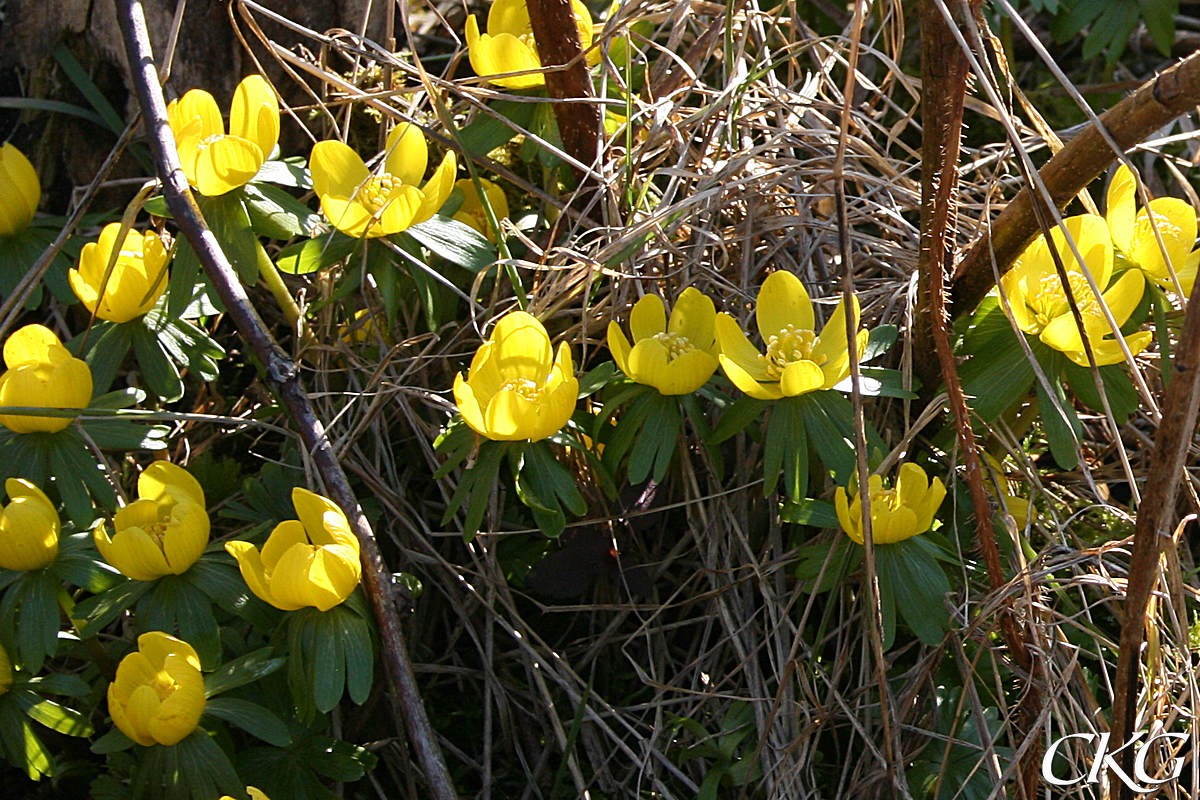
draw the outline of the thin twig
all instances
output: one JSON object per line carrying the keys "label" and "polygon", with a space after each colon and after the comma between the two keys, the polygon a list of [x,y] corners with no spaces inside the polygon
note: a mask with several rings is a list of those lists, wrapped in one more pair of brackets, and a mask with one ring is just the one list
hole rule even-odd
{"label": "thin twig", "polygon": [[249,300],[232,267],[200,213],[180,165],[153,57],[141,0],[118,0],[117,9],[132,77],[143,114],[147,136],[163,185],[165,198],[179,228],[194,249],[229,314],[260,365],[268,385],[282,398],[294,421],[330,496],[345,512],[361,544],[364,567],[364,587],[374,609],[379,628],[384,661],[393,689],[393,711],[399,724],[402,720],[416,751],[433,797],[439,800],[454,800],[456,795],[433,730],[430,725],[416,683],[395,604],[395,588],[377,547],[377,542],[306,393],[297,368],[276,343]]}

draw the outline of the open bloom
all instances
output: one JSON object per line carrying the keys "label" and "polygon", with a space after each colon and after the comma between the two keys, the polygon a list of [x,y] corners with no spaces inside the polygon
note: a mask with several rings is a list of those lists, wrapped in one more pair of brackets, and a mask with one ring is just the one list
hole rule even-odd
{"label": "open bloom", "polygon": [[39,178],[31,163],[16,147],[5,142],[0,148],[0,238],[13,236],[23,231],[32,220],[40,199],[41,191]]}
{"label": "open bloom", "polygon": [[129,229],[106,283],[105,274],[121,228],[121,223],[111,223],[104,227],[97,242],[84,245],[77,269],[71,269],[68,275],[72,289],[87,309],[101,319],[119,323],[127,322],[150,311],[166,289],[167,277],[168,250],[153,230],[144,234]]}
{"label": "open bloom", "polygon": [[[253,786],[247,786],[246,790],[251,800],[271,800],[265,793]],[[225,795],[219,800],[234,800],[231,796]]]}
{"label": "open bloom", "polygon": [[[1038,336],[1044,344],[1065,354],[1078,365],[1089,366],[1080,330],[1075,320],[1044,234],[1028,246],[1001,280],[1015,324],[1027,334]],[[1113,249],[1106,220],[1098,216],[1086,214],[1068,218],[1064,222],[1117,325],[1123,325],[1139,304],[1146,283],[1138,270],[1128,270],[1109,287],[1113,272]],[[1114,333],[1085,277],[1082,269],[1060,228],[1054,228],[1051,240],[1061,259],[1097,365],[1115,364],[1124,360],[1119,341],[1110,337]],[[1149,344],[1153,335],[1146,330],[1124,337],[1131,353],[1136,355]]]}
{"label": "open bloom", "polygon": [[[544,74],[538,73],[498,77],[504,74],[540,70],[542,66],[533,34],[528,10],[525,0],[496,0],[490,8],[487,21],[487,33],[481,35],[475,14],[469,16],[465,27],[470,62],[476,74],[501,87],[519,90],[545,86]],[[593,25],[590,13],[580,0],[570,0],[582,47],[586,52],[591,47],[593,36]],[[598,61],[599,53],[588,52],[588,61],[593,64]]]}
{"label": "open bloom", "polygon": [[[1174,270],[1184,293],[1190,295],[1200,263],[1200,250],[1193,250],[1197,235],[1197,211],[1192,205],[1178,198],[1166,197],[1152,199],[1148,205],[1140,209],[1136,207],[1136,178],[1126,166],[1119,165],[1107,192],[1106,218],[1113,243],[1122,256],[1163,287],[1174,291],[1169,264]],[[1163,241],[1161,249],[1155,234],[1156,228]]]}
{"label": "open bloom", "polygon": [[256,175],[277,144],[280,126],[278,100],[270,84],[261,75],[251,75],[241,81],[235,91],[231,108],[228,134],[213,95],[201,89],[193,89],[168,106],[168,116],[184,172],[191,186],[205,196],[222,195],[247,183]]}
{"label": "open bloom", "polygon": [[[455,186],[463,192],[463,202],[458,211],[453,215],[453,219],[462,222],[485,236],[491,241],[495,242],[495,233],[489,223],[483,202],[472,180],[463,179],[456,182]],[[509,206],[504,191],[496,184],[480,177],[479,181],[497,222],[509,216]]]}
{"label": "open bloom", "polygon": [[319,141],[312,149],[310,164],[315,192],[319,197],[324,214],[337,229],[350,236],[358,238],[372,238],[392,235],[429,219],[438,211],[452,192],[457,162],[453,152],[448,152],[427,182],[418,188],[427,167],[428,151],[426,140],[420,129],[408,123],[400,123],[388,135],[382,173],[370,174],[362,159],[350,147],[339,141]]}
{"label": "open bloom", "polygon": [[[894,543],[928,531],[932,526],[934,517],[946,494],[944,484],[936,476],[930,483],[924,470],[916,464],[906,463],[901,466],[894,488],[884,488],[882,475],[871,475],[868,484],[873,542],[880,544]],[[835,495],[836,512],[842,528],[852,540],[864,544],[862,504],[860,492],[854,495],[853,500],[849,500],[845,489],[839,486]]]}
{"label": "open bloom", "polygon": [[[812,303],[804,286],[793,273],[777,270],[766,279],[760,289],[755,311],[758,330],[765,345],[766,353],[760,353],[730,314],[717,314],[715,330],[720,349],[720,363],[730,381],[749,396],[764,400],[773,400],[831,388],[849,376],[849,358],[844,302],[839,302],[819,336],[815,332],[815,317]],[[857,332],[856,343],[859,356],[864,352],[869,334],[866,330]],[[856,297],[851,297],[854,328],[858,325],[859,305]]]}
{"label": "open bloom", "polygon": [[298,486],[291,494],[299,520],[288,520],[275,527],[260,552],[253,544],[243,541],[227,541],[225,548],[237,561],[242,575],[248,586],[259,598],[279,609],[289,611],[314,606],[324,612],[345,601],[359,583],[361,572],[359,543],[344,512],[330,500]]}
{"label": "open bloom", "polygon": [[690,286],[679,295],[668,321],[662,300],[657,295],[644,295],[633,307],[630,317],[630,329],[634,339],[632,347],[617,322],[610,322],[607,335],[608,345],[619,368],[635,382],[654,387],[663,395],[682,395],[694,392],[706,383],[718,367],[715,327],[716,312],[713,300]]}
{"label": "open bloom", "polygon": [[456,376],[453,391],[457,407],[469,427],[481,435],[496,441],[542,440],[558,432],[570,420],[579,393],[569,346],[563,341],[555,355],[548,334],[541,322],[527,312],[515,311],[504,316],[496,325],[489,339],[476,352],[465,379],[461,373]]}
{"label": "open bloom", "polygon": [[27,571],[43,568],[57,557],[59,544],[60,520],[54,505],[40,489],[28,481],[17,478],[9,478],[4,485],[11,502],[0,513],[0,568],[17,571]]}
{"label": "open bloom", "polygon": [[[3,348],[3,359],[8,369],[0,376],[0,406],[53,408],[58,409],[82,409],[88,407],[92,394],[92,379],[89,366],[83,361],[73,357],[52,331],[42,325],[32,324],[24,327],[11,334]],[[71,418],[0,415],[0,423],[15,433],[58,432],[70,425]]]}
{"label": "open bloom", "polygon": [[156,461],[139,475],[138,486],[139,499],[118,511],[112,520],[116,533],[111,538],[106,525],[102,524],[93,532],[96,547],[107,561],[128,578],[148,582],[170,574],[183,574],[198,560],[208,544],[210,527],[203,491],[197,480],[181,467],[165,461]]}
{"label": "open bloom", "polygon": [[206,705],[205,685],[198,657],[193,647],[186,642],[159,630],[138,636],[138,650],[127,655],[118,666],[115,680],[108,687],[108,708],[114,724],[129,738],[144,746],[176,744],[195,730]]}

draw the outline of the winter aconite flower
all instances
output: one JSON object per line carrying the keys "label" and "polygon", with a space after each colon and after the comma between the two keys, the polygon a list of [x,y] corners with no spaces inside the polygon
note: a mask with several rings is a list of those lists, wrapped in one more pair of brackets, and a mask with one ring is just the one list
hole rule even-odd
{"label": "winter aconite flower", "polygon": [[0,568],[16,571],[27,571],[39,569],[51,563],[57,555],[59,546],[60,520],[54,505],[40,489],[28,481],[17,478],[8,478],[4,484],[11,502],[0,513]]}
{"label": "winter aconite flower", "polygon": [[10,237],[22,232],[32,220],[40,199],[41,191],[39,178],[31,163],[16,147],[5,142],[0,148],[0,238]]}
{"label": "winter aconite flower", "polygon": [[[545,77],[540,72],[542,65],[532,31],[528,9],[525,0],[496,0],[490,8],[487,21],[487,33],[481,35],[476,15],[468,17],[465,28],[470,62],[477,75],[498,86],[518,90],[545,86]],[[593,38],[593,23],[588,9],[578,0],[570,0],[583,49],[588,52]],[[588,63],[596,63],[599,54],[588,53]],[[531,72],[529,74],[500,77],[508,73]]]}
{"label": "winter aconite flower", "polygon": [[[473,181],[469,179],[458,180],[455,185],[463,193],[463,201],[458,211],[453,215],[453,219],[462,222],[485,236],[491,241],[495,242],[495,233],[489,223],[487,214],[482,200]],[[480,177],[479,181],[497,222],[509,216],[509,206],[504,191],[496,184]]]}
{"label": "winter aconite flower", "polygon": [[[85,409],[92,397],[92,379],[90,369],[84,361],[73,357],[52,331],[41,325],[26,325],[9,336],[3,347],[3,357],[7,370],[0,377],[0,406],[19,407],[39,407],[61,409]],[[15,433],[58,432],[71,424],[71,418],[12,415],[0,415],[0,423]]]}
{"label": "winter aconite flower", "polygon": [[632,308],[629,325],[634,341],[632,346],[616,322],[610,322],[607,335],[608,345],[619,368],[635,382],[654,387],[663,395],[682,395],[694,392],[706,383],[718,367],[715,327],[716,312],[713,300],[690,286],[679,295],[668,321],[662,300],[657,295],[644,295]]}
{"label": "winter aconite flower", "polygon": [[496,325],[489,339],[476,352],[465,379],[461,373],[456,376],[453,390],[456,404],[465,422],[476,433],[496,441],[542,440],[558,432],[569,420],[574,410],[578,393],[578,385],[568,344],[561,343],[555,355],[549,336],[541,322],[527,312],[515,311],[504,316]]}
{"label": "winter aconite flower", "polygon": [[244,579],[255,595],[279,609],[289,611],[311,606],[327,611],[345,601],[359,583],[361,572],[359,543],[344,512],[330,500],[298,486],[292,493],[292,500],[299,520],[288,520],[275,527],[260,552],[253,544],[243,541],[226,542],[225,548],[237,561]]}
{"label": "winter aconite flower", "polygon": [[[1089,366],[1081,333],[1073,314],[1045,236],[1041,236],[1028,246],[1001,280],[1015,324],[1025,333],[1036,336],[1049,347],[1060,351],[1078,365]],[[1138,270],[1128,270],[1109,287],[1113,272],[1113,248],[1107,222],[1099,216],[1086,214],[1065,219],[1065,225],[1117,325],[1123,325],[1139,304],[1146,284]],[[1097,364],[1102,366],[1124,361],[1124,355],[1111,327],[1074,254],[1060,228],[1054,228],[1051,240],[1064,265],[1073,297],[1077,305]],[[1124,337],[1131,353],[1136,355],[1150,343],[1152,335],[1149,331],[1134,333]]]}
{"label": "winter aconite flower", "polygon": [[[246,790],[250,800],[270,800],[270,798],[262,791],[252,786],[247,786]],[[235,799],[228,795],[224,795],[220,800],[233,800]]]}
{"label": "winter aconite flower", "polygon": [[[1106,219],[1114,246],[1131,263],[1164,288],[1174,290],[1168,259],[1185,294],[1190,295],[1200,263],[1200,250],[1193,250],[1197,235],[1197,211],[1192,205],[1178,198],[1166,197],[1153,199],[1143,208],[1136,208],[1136,178],[1126,166],[1120,165],[1117,170],[1108,189]],[[1155,230],[1161,238],[1163,247],[1159,246]]]}
{"label": "winter aconite flower", "polygon": [[121,223],[112,223],[104,227],[97,242],[84,245],[77,269],[71,269],[68,276],[73,290],[87,309],[101,319],[119,323],[127,322],[150,311],[166,289],[167,279],[168,250],[154,232],[141,233],[132,229],[128,231],[112,269],[105,282],[105,274],[121,228]]}
{"label": "winter aconite flower", "polygon": [[95,546],[109,563],[127,577],[141,581],[150,581],[172,574],[184,574],[198,559],[208,545],[210,526],[203,491],[198,481],[183,468],[165,461],[156,461],[139,475],[138,486],[139,499],[119,510],[114,516],[113,527],[116,532],[111,538],[106,525],[97,526],[94,533]]}
{"label": "winter aconite flower", "polygon": [[144,746],[177,744],[195,730],[206,705],[204,679],[200,670],[200,662],[194,648],[186,642],[160,631],[154,631],[138,636],[138,650],[127,655],[118,666],[115,680],[108,687],[108,706],[113,722],[127,737]]}
{"label": "winter aconite flower", "polygon": [[429,219],[438,211],[452,192],[457,162],[453,152],[448,152],[429,180],[418,188],[426,170],[428,158],[427,142],[420,129],[413,125],[401,123],[392,130],[387,139],[382,171],[376,174],[369,172],[363,161],[350,147],[339,141],[322,141],[313,146],[310,162],[314,188],[326,217],[340,231],[355,238],[372,238],[392,235]]}
{"label": "winter aconite flower", "polygon": [[[878,544],[888,544],[898,542],[928,531],[932,526],[934,517],[946,494],[944,484],[937,476],[930,482],[924,470],[916,464],[906,463],[901,466],[894,488],[884,488],[882,475],[872,475],[869,479],[870,514],[873,541]],[[857,492],[850,501],[845,489],[839,486],[835,495],[836,512],[842,528],[852,540],[864,544],[862,505],[861,496]]]}
{"label": "winter aconite flower", "polygon": [[[815,314],[808,293],[798,278],[790,272],[778,271],[771,274],[760,288],[755,312],[758,329],[765,346],[765,353],[760,352],[750,341],[733,317],[725,313],[717,314],[715,329],[720,348],[720,363],[730,381],[749,396],[764,400],[773,400],[831,388],[849,376],[849,364],[845,303],[840,301],[819,336],[815,332]],[[867,331],[859,331],[855,341],[860,358],[868,340]],[[851,297],[854,328],[858,326],[859,308],[857,298]]]}
{"label": "winter aconite flower", "polygon": [[205,90],[193,89],[168,106],[168,116],[184,172],[189,182],[202,196],[222,195],[247,183],[255,176],[277,145],[280,127],[278,100],[270,84],[260,75],[251,75],[241,81],[235,91],[231,107],[228,134],[215,98]]}

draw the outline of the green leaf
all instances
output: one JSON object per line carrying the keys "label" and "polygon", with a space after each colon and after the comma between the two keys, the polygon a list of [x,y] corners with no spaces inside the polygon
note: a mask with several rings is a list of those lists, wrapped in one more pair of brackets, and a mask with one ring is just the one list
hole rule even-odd
{"label": "green leaf", "polygon": [[76,606],[73,616],[77,619],[86,620],[86,625],[79,631],[81,636],[89,637],[106,627],[121,614],[131,607],[154,586],[154,582],[127,580],[104,592],[81,602]]}
{"label": "green leaf", "polygon": [[41,668],[45,658],[53,656],[57,650],[57,640],[61,619],[57,596],[59,585],[51,572],[44,570],[27,574],[21,585],[20,609],[16,621],[16,642],[22,666],[31,674],[36,674]]}
{"label": "green leaf", "polygon": [[147,386],[152,391],[164,402],[169,403],[177,401],[183,396],[184,390],[183,382],[173,360],[164,350],[160,339],[143,326],[136,326],[132,339],[137,359]]}
{"label": "green leaf", "polygon": [[491,113],[480,111],[472,122],[459,131],[459,138],[465,150],[480,156],[485,156],[492,151],[510,141],[519,131],[514,129],[513,124],[527,130],[534,118],[538,103],[502,100],[490,104]]}
{"label": "green leaf", "polygon": [[1008,409],[1026,396],[1035,376],[1034,368],[1012,329],[1008,328],[1007,335],[1000,334],[990,338],[987,350],[973,356],[959,370],[963,390],[973,411],[985,422],[993,421]]}
{"label": "green leaf", "polygon": [[782,520],[789,523],[807,525],[813,527],[832,529],[841,529],[834,505],[828,502],[808,498],[797,501],[786,501],[782,509],[781,516]]}
{"label": "green leaf", "polygon": [[272,647],[264,647],[226,663],[205,678],[206,697],[213,697],[230,690],[259,680],[275,672],[288,661],[284,658],[272,657]]}
{"label": "green leaf", "polygon": [[42,700],[29,708],[26,712],[30,718],[55,731],[62,734],[75,737],[90,737],[94,731],[93,727],[84,714],[49,700]]}
{"label": "green leaf", "polygon": [[803,498],[807,492],[809,463],[808,458],[809,441],[806,431],[804,406],[808,403],[806,394],[798,397],[786,397],[776,402],[767,425],[764,453],[764,475],[763,496],[768,497],[774,491],[781,471],[784,481],[783,494],[794,501]]}
{"label": "green leaf", "polygon": [[1036,385],[1040,414],[1051,453],[1062,469],[1069,472],[1078,466],[1078,444],[1082,435],[1082,426],[1071,402],[1067,399],[1061,383],[1051,377],[1053,394],[1058,401],[1057,407],[1040,382]]}
{"label": "green leaf", "polygon": [[[1137,390],[1122,364],[1098,367],[1104,392],[1117,424],[1123,424],[1137,409],[1141,401]],[[1073,392],[1089,407],[1099,412],[1103,411],[1103,402],[1096,388],[1094,379],[1089,369],[1067,361],[1064,367],[1064,377]]]}
{"label": "green leaf", "polygon": [[276,264],[279,270],[285,273],[298,275],[309,274],[345,260],[355,249],[360,242],[337,231],[333,231],[327,234],[295,243],[283,249],[276,258]]}
{"label": "green leaf", "polygon": [[270,744],[279,747],[288,747],[292,742],[287,724],[275,714],[262,706],[252,702],[233,698],[215,698],[209,700],[205,708],[205,713],[223,720]]}
{"label": "green leaf", "polygon": [[84,359],[91,369],[94,391],[98,395],[104,393],[113,382],[132,344],[133,333],[138,324],[116,324],[97,322],[92,331],[92,344]]}
{"label": "green leaf", "polygon": [[[846,397],[837,391],[827,390],[805,394],[799,397],[804,415],[808,439],[819,456],[826,469],[830,471],[838,484],[845,486],[856,469],[855,430],[852,405]],[[875,428],[868,422],[864,421],[867,448],[869,453],[886,452],[887,448]]]}
{"label": "green leaf", "polygon": [[901,616],[921,641],[930,646],[938,645],[951,624],[944,596],[951,590],[945,573],[931,550],[934,546],[920,536],[892,544],[878,544],[875,549],[880,584],[887,582]]}
{"label": "green leaf", "polygon": [[802,589],[810,593],[820,593],[830,591],[834,588],[862,562],[863,548],[846,536],[839,533],[833,541],[810,545],[800,548],[796,559],[795,576],[800,582]]}
{"label": "green leaf", "polygon": [[713,429],[709,439],[710,444],[720,444],[746,428],[749,424],[760,417],[767,406],[767,401],[760,400],[743,395],[723,412],[717,424]]}
{"label": "green leaf", "polygon": [[246,620],[260,629],[269,630],[275,627],[277,614],[268,606],[253,595],[249,590],[235,565],[209,556],[203,556],[185,574],[185,579],[223,609]]}
{"label": "green leaf", "polygon": [[287,192],[275,186],[263,183],[255,184],[245,185],[243,191],[251,224],[255,232],[262,236],[285,241],[297,236],[311,236],[322,224],[321,217]]}
{"label": "green leaf", "polygon": [[426,221],[408,228],[404,235],[411,238],[434,254],[475,274],[487,269],[495,263],[498,257],[496,249],[482,234],[461,222],[441,216],[436,215]]}
{"label": "green leaf", "polygon": [[61,673],[51,673],[44,676],[36,676],[29,679],[27,684],[31,690],[44,694],[51,694],[72,697],[82,697],[87,695],[91,690],[90,684],[79,676]]}
{"label": "green leaf", "polygon": [[865,364],[884,354],[894,343],[898,337],[898,330],[897,325],[880,325],[870,330],[868,342],[859,364]]}
{"label": "green leaf", "polygon": [[198,196],[197,200],[204,217],[227,258],[234,267],[243,284],[253,286],[258,280],[258,251],[261,246],[254,232],[240,192],[235,190],[223,195],[212,197]]}
{"label": "green leaf", "polygon": [[369,696],[373,682],[374,664],[370,631],[366,620],[358,614],[343,605],[332,609],[339,612],[337,618],[344,651],[346,668],[346,686],[351,700],[360,706]]}
{"label": "green leaf", "polygon": [[641,401],[647,405],[644,414],[645,423],[641,425],[632,448],[628,466],[628,479],[631,484],[641,484],[651,475],[656,482],[662,481],[675,454],[680,434],[681,418],[677,400],[671,396],[665,396],[655,391],[646,394]]}
{"label": "green leaf", "polygon": [[130,749],[136,744],[115,726],[92,743],[91,752],[100,755],[105,755]]}
{"label": "green leaf", "polygon": [[5,753],[10,763],[24,771],[30,780],[39,781],[43,775],[53,774],[53,756],[37,736],[26,718],[10,713],[0,715],[0,747]]}
{"label": "green leaf", "polygon": [[308,190],[312,189],[311,176],[302,157],[290,157],[285,159],[271,160],[264,163],[249,185],[254,185],[261,190],[263,182],[267,182],[287,187]]}
{"label": "green leaf", "polygon": [[344,691],[346,666],[342,638],[338,634],[335,611],[317,612],[312,615],[316,625],[315,646],[314,650],[306,653],[306,658],[311,658],[313,665],[313,696],[317,710],[323,713],[331,711],[340,701]]}

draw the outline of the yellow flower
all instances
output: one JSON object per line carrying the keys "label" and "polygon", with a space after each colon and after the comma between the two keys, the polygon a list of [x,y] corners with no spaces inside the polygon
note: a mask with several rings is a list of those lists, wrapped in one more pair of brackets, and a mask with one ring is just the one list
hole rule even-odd
{"label": "yellow flower", "polygon": [[206,705],[204,680],[196,652],[188,643],[159,630],[138,636],[138,650],[127,655],[118,666],[115,680],[108,687],[108,708],[114,724],[130,739],[144,746],[176,744],[195,730]]}
{"label": "yellow flower", "polygon": [[[849,376],[849,364],[844,303],[840,301],[818,337],[815,332],[814,310],[806,289],[796,276],[787,271],[776,271],[767,278],[760,289],[756,306],[757,327],[766,346],[766,354],[760,353],[730,314],[717,314],[715,329],[720,349],[720,363],[729,380],[749,396],[764,400],[773,400],[831,388]],[[867,331],[858,331],[856,342],[859,357],[864,352],[869,335]],[[858,325],[859,305],[856,297],[851,297],[854,327]]]}
{"label": "yellow flower", "polygon": [[569,348],[563,341],[555,355],[548,335],[541,322],[527,312],[515,311],[504,316],[496,325],[489,339],[476,351],[465,380],[461,373],[456,376],[453,390],[457,407],[469,427],[481,435],[496,441],[542,440],[558,432],[568,422],[574,410],[579,389]]}
{"label": "yellow flower", "polygon": [[280,125],[278,100],[270,84],[261,75],[251,75],[241,81],[235,91],[231,108],[228,134],[214,96],[203,90],[193,89],[168,106],[169,123],[175,138],[184,173],[192,187],[205,196],[222,195],[247,183],[256,175],[278,143]]}
{"label": "yellow flower", "polygon": [[[270,798],[262,791],[252,786],[246,786],[247,792],[251,800],[270,800]],[[235,800],[231,796],[226,795],[219,799],[222,800]]]}
{"label": "yellow flower", "polygon": [[358,238],[372,238],[392,235],[429,219],[438,211],[452,192],[457,164],[454,152],[448,152],[431,177],[421,188],[417,187],[425,172],[428,160],[427,144],[420,129],[407,123],[400,123],[389,133],[382,173],[371,174],[360,157],[349,146],[337,141],[322,141],[313,146],[310,163],[315,193],[319,196],[324,214],[337,229],[350,236]]}
{"label": "yellow flower", "polygon": [[0,645],[0,696],[8,691],[12,685],[14,681],[13,671],[11,661],[6,650]]}
{"label": "yellow flower", "polygon": [[694,392],[706,383],[718,367],[715,327],[716,313],[713,300],[690,286],[679,295],[668,321],[662,300],[657,295],[645,295],[634,305],[630,317],[630,329],[634,339],[632,347],[617,322],[610,322],[607,335],[608,345],[619,368],[635,382],[654,387],[663,395],[682,395]]}
{"label": "yellow flower", "polygon": [[11,501],[0,514],[0,568],[17,571],[27,571],[39,569],[51,563],[57,555],[59,544],[60,522],[56,509],[49,499],[38,487],[23,479],[9,478],[4,485]]}
{"label": "yellow flower", "polygon": [[[916,464],[906,463],[901,466],[894,488],[885,489],[881,475],[871,475],[868,483],[871,511],[871,522],[873,541],[878,544],[895,543],[925,532],[931,528],[936,513],[946,494],[942,481],[935,476],[930,483],[924,470]],[[852,540],[864,544],[861,497],[857,492],[850,503],[844,487],[838,487],[835,496],[836,513],[842,528]]]}
{"label": "yellow flower", "polygon": [[[469,179],[461,179],[455,185],[463,192],[463,202],[458,211],[454,214],[453,219],[462,222],[485,236],[492,242],[496,241],[495,234],[489,224],[485,208],[473,181]],[[486,179],[480,178],[480,182],[497,222],[509,216],[510,211],[504,191],[496,184]]]}
{"label": "yellow flower", "polygon": [[[1089,365],[1083,342],[1045,237],[1040,235],[1017,259],[1012,268],[1001,280],[1015,324],[1027,334],[1038,336],[1044,344],[1067,355],[1073,362],[1082,366]],[[1106,220],[1098,216],[1086,214],[1065,219],[1065,224],[1116,323],[1122,326],[1139,304],[1146,284],[1139,270],[1128,270],[1110,287],[1113,270],[1113,249]],[[1119,341],[1110,337],[1113,332],[1104,314],[1060,228],[1054,228],[1051,239],[1062,261],[1094,355],[1098,365],[1116,364],[1124,360]],[[1137,355],[1151,342],[1152,334],[1146,330],[1124,337],[1131,353]]]}
{"label": "yellow flower", "polygon": [[[1197,237],[1197,211],[1189,203],[1177,198],[1167,197],[1152,199],[1146,207],[1136,209],[1136,178],[1126,166],[1119,165],[1107,192],[1106,219],[1114,246],[1135,266],[1164,288],[1174,291],[1170,268],[1162,253],[1164,248],[1184,292],[1190,296],[1200,262],[1200,250],[1192,250]],[[1159,247],[1155,229],[1162,238],[1163,248]]]}
{"label": "yellow flower", "polygon": [[121,223],[111,223],[104,227],[97,242],[84,245],[80,257],[78,269],[70,269],[69,276],[71,287],[87,309],[101,319],[119,323],[127,322],[150,311],[166,289],[169,252],[155,232],[148,232],[144,235],[135,230],[129,230],[106,284],[104,276],[121,227]]}
{"label": "yellow flower", "polygon": [[[3,347],[3,359],[8,369],[0,377],[0,406],[66,409],[85,409],[92,397],[92,379],[89,367],[85,362],[72,356],[52,331],[41,325],[26,325],[9,336]],[[0,415],[0,423],[16,433],[57,432],[71,424],[71,418]]]}
{"label": "yellow flower", "polygon": [[314,606],[324,612],[345,601],[359,583],[361,572],[359,544],[346,516],[338,506],[328,499],[298,486],[292,493],[292,500],[299,520],[288,520],[275,527],[260,552],[253,544],[243,541],[226,542],[225,548],[238,562],[243,578],[255,595],[277,608],[288,611]]}
{"label": "yellow flower", "polygon": [[198,481],[183,468],[165,461],[156,461],[139,475],[138,486],[139,499],[119,510],[114,517],[113,524],[116,534],[110,538],[106,524],[95,528],[94,539],[97,548],[105,559],[127,577],[141,581],[150,581],[172,574],[183,574],[198,560],[208,544],[210,527],[203,491]]}
{"label": "yellow flower", "polygon": [[[476,74],[501,87],[518,90],[545,86],[544,74],[539,73],[502,77],[497,76],[507,73],[541,70],[542,66],[532,31],[526,0],[496,0],[490,8],[487,21],[488,34],[480,34],[476,15],[469,16],[465,26],[469,59]],[[588,51],[593,41],[593,25],[590,13],[580,0],[570,0],[583,49]],[[590,51],[586,54],[589,65],[598,63],[599,51]]]}
{"label": "yellow flower", "polygon": [[0,238],[13,236],[22,232],[32,220],[40,199],[41,191],[39,178],[31,163],[16,147],[5,142],[0,148]]}

